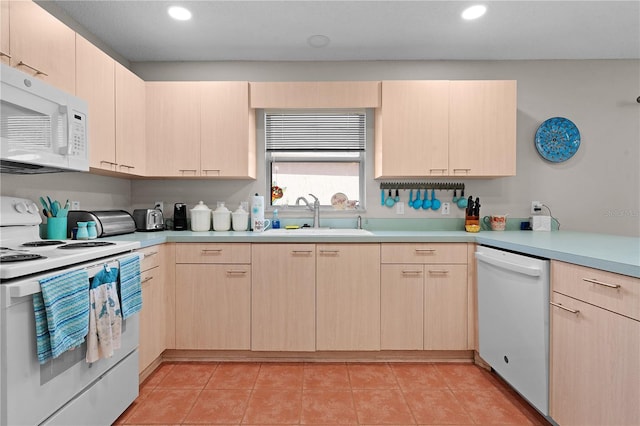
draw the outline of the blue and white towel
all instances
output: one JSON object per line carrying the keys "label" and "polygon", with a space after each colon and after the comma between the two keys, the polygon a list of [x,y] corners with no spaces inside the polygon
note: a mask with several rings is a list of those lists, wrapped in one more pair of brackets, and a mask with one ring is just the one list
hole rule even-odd
{"label": "blue and white towel", "polygon": [[49,359],[57,357],[66,351],[82,344],[88,332],[89,318],[89,277],[86,271],[79,270],[66,273],[40,280],[41,293],[33,294],[33,303],[35,316],[38,360],[40,364],[46,363]]}
{"label": "blue and white towel", "polygon": [[86,361],[90,363],[95,362],[102,358],[108,358],[113,356],[114,350],[121,348],[122,318],[117,289],[118,269],[109,267],[105,265],[104,269],[98,272],[91,281],[90,298],[90,308],[89,331],[87,337],[87,344]]}
{"label": "blue and white towel", "polygon": [[141,310],[142,306],[141,278],[140,267],[140,257],[136,254],[120,260],[120,299],[123,319],[125,319]]}

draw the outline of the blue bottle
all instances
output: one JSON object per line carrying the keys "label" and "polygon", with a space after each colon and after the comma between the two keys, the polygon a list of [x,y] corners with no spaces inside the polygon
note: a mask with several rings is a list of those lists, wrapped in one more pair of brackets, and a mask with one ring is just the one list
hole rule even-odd
{"label": "blue bottle", "polygon": [[274,209],[273,214],[272,220],[271,221],[271,225],[272,229],[280,229],[280,222],[277,209]]}
{"label": "blue bottle", "polygon": [[87,226],[87,222],[77,222],[77,226],[78,228],[76,236],[77,240],[85,240],[89,239],[88,231]]}
{"label": "blue bottle", "polygon": [[97,232],[96,225],[95,221],[88,221],[87,224],[88,239],[96,239],[97,237]]}

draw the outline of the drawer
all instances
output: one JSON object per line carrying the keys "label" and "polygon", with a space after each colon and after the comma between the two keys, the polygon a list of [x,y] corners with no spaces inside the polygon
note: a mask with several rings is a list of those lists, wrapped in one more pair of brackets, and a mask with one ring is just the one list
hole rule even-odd
{"label": "drawer", "polygon": [[405,263],[428,264],[438,263],[467,264],[467,245],[463,243],[383,243],[381,246],[381,263]]}
{"label": "drawer", "polygon": [[246,243],[229,243],[225,244],[209,243],[182,243],[176,245],[176,263],[208,263],[247,264],[251,264],[251,251],[250,244]]}
{"label": "drawer", "polygon": [[145,254],[141,262],[141,271],[145,271],[155,267],[159,266],[160,262],[160,246],[153,246],[137,250],[137,252]]}
{"label": "drawer", "polygon": [[635,319],[640,321],[640,279],[595,269],[557,261],[552,261],[552,275],[551,283],[553,291],[569,296],[622,315]]}

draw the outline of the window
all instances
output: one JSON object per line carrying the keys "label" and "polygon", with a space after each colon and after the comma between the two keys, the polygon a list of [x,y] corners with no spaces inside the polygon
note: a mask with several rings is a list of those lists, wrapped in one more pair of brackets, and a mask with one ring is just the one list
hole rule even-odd
{"label": "window", "polygon": [[364,111],[303,111],[265,111],[265,133],[267,182],[270,182],[271,206],[294,205],[299,197],[304,197],[311,203],[310,193],[318,197],[321,206],[330,206],[340,209],[364,208],[364,167],[366,132],[366,116]]}

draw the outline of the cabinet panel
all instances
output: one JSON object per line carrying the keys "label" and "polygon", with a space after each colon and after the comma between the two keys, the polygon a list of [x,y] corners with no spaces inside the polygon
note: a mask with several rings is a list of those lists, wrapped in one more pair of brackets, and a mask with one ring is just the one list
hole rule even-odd
{"label": "cabinet panel", "polygon": [[375,178],[442,176],[448,175],[449,107],[449,81],[382,81],[382,106],[376,113],[375,152]]}
{"label": "cabinet panel", "polygon": [[312,351],[316,350],[315,333],[316,323],[315,319],[316,265],[315,246],[311,244],[253,244],[252,249],[252,325],[251,330],[252,336],[251,349],[255,351]]}
{"label": "cabinet panel", "polygon": [[87,101],[89,110],[89,140],[91,145],[90,154],[90,167],[116,172],[115,126],[115,61],[81,36],[76,35],[76,95]]}
{"label": "cabinet panel", "polygon": [[424,292],[424,269],[423,265],[408,264],[404,265],[398,265],[382,264],[381,269],[381,350],[423,350]]}
{"label": "cabinet panel", "polygon": [[9,0],[0,0],[0,61],[6,65],[10,65],[10,31],[9,27],[10,23],[9,10]]}
{"label": "cabinet panel", "polygon": [[200,148],[202,176],[214,176],[232,178],[256,178],[256,170],[255,110],[249,108],[249,87],[248,82],[201,82],[201,143]]}
{"label": "cabinet panel", "polygon": [[146,175],[146,117],[145,110],[146,90],[144,81],[120,64],[116,62],[115,68],[115,155],[118,172],[136,175]]}
{"label": "cabinet panel", "polygon": [[247,243],[230,243],[226,244],[210,243],[182,243],[177,245],[176,250],[176,263],[244,263],[248,264],[251,263],[251,245]]}
{"label": "cabinet panel", "polygon": [[9,27],[10,35],[9,39],[11,55],[11,65],[26,73],[42,79],[66,92],[75,94],[75,32],[32,1],[16,0],[10,1],[9,8],[10,23]]}
{"label": "cabinet panel", "polygon": [[557,307],[551,306],[551,346],[550,415],[559,425],[636,425],[640,416],[640,384],[638,380],[640,376],[640,322],[622,316],[583,302],[570,298],[558,293],[552,293],[552,301],[579,313],[572,313]]}
{"label": "cabinet panel", "polygon": [[318,244],[317,248],[317,350],[380,350],[380,246],[376,244]]}
{"label": "cabinet panel", "polygon": [[335,81],[333,82],[250,82],[251,96],[251,108],[377,108],[380,104],[380,81],[357,81],[341,82]]}
{"label": "cabinet panel", "polygon": [[151,176],[178,177],[200,176],[200,87],[198,82],[146,82],[146,138],[147,142],[146,157],[146,175]]}
{"label": "cabinet panel", "polygon": [[442,263],[454,263],[467,264],[467,253],[466,244],[454,243],[419,243],[415,244],[407,243],[386,243],[381,245],[381,257],[383,263],[417,263],[421,264]]}
{"label": "cabinet panel", "polygon": [[137,252],[140,252],[144,254],[144,257],[141,262],[141,271],[145,271],[155,267],[160,266],[160,251],[162,250],[162,246],[152,246],[137,250]]}
{"label": "cabinet panel", "polygon": [[242,349],[246,350],[250,348],[250,332],[251,276],[250,265],[205,265],[201,264],[191,265],[177,264],[176,269],[176,348],[181,349]]}
{"label": "cabinet panel", "polygon": [[632,277],[562,262],[552,261],[552,274],[553,290],[618,313],[640,320],[640,279]]}
{"label": "cabinet panel", "polygon": [[424,350],[463,350],[468,349],[467,332],[467,318],[468,312],[467,299],[467,270],[466,265],[425,265],[424,313]]}
{"label": "cabinet panel", "polygon": [[165,350],[166,319],[164,312],[164,292],[163,277],[160,272],[160,268],[157,267],[141,272],[143,306],[140,313],[139,352],[139,371],[141,372],[153,362]]}
{"label": "cabinet panel", "polygon": [[449,175],[454,176],[513,176],[516,172],[516,136],[517,102],[515,81],[450,81],[449,127]]}

